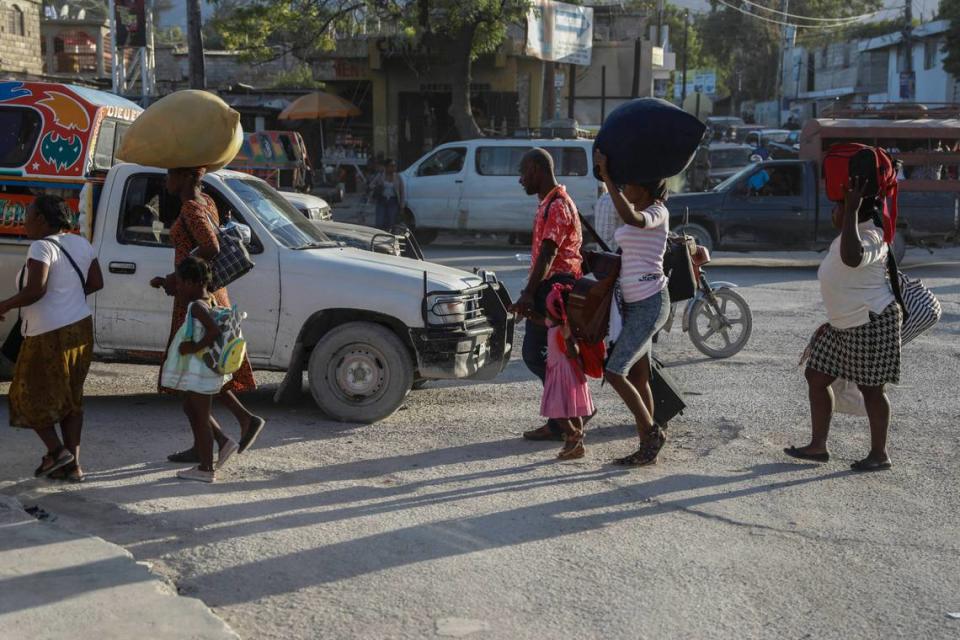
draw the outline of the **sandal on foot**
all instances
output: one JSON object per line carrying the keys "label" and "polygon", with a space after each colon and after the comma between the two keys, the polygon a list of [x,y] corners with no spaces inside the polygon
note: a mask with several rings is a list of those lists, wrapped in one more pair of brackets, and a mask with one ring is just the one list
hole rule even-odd
{"label": "sandal on foot", "polygon": [[666,441],[666,437],[659,425],[654,425],[654,429],[646,438],[642,440],[639,448],[633,453],[628,456],[613,460],[614,464],[625,466],[644,466],[656,463],[660,452]]}
{"label": "sandal on foot", "polygon": [[888,470],[892,468],[892,462],[888,459],[881,461],[874,460],[869,458],[864,459],[850,464],[852,471],[867,472]]}
{"label": "sandal on foot", "polygon": [[85,476],[80,469],[78,465],[74,462],[52,472],[47,476],[52,479],[74,483],[80,483],[84,482]]}
{"label": "sandal on foot", "polygon": [[238,453],[242,454],[252,446],[267,423],[263,418],[257,417],[253,417],[249,427],[246,432],[240,439]]}
{"label": "sandal on foot", "polygon": [[583,444],[583,435],[578,436],[567,439],[565,445],[558,454],[558,459],[565,460],[578,459],[584,457],[585,453],[585,448]]}
{"label": "sandal on foot", "polygon": [[808,453],[794,446],[791,446],[783,449],[784,453],[793,458],[824,463],[829,461],[830,457],[829,452],[817,453]]}
{"label": "sandal on foot", "polygon": [[50,452],[42,458],[40,466],[34,472],[35,477],[47,476],[51,473],[61,468],[74,462],[74,456],[61,445],[57,450]]}

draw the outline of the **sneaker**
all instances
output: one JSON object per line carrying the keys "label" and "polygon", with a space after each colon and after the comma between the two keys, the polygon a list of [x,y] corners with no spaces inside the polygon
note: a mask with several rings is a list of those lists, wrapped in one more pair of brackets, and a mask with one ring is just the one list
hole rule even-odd
{"label": "sneaker", "polygon": [[177,477],[181,479],[199,481],[199,482],[212,483],[215,481],[215,472],[211,471],[201,471],[198,466],[193,468],[183,469],[177,472]]}
{"label": "sneaker", "polygon": [[228,440],[219,451],[218,459],[215,465],[216,470],[222,469],[239,449],[239,445],[235,441],[228,439]]}
{"label": "sneaker", "polygon": [[74,462],[74,456],[67,450],[61,446],[55,452],[50,452],[42,458],[41,464],[34,472],[35,477],[42,477],[47,476],[51,473]]}
{"label": "sneaker", "polygon": [[265,426],[266,422],[263,418],[258,417],[254,417],[251,422],[246,434],[240,440],[238,452],[242,454],[252,446]]}

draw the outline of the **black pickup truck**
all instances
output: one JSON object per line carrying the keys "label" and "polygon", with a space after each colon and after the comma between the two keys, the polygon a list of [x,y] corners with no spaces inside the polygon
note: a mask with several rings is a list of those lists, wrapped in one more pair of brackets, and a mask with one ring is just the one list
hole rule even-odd
{"label": "black pickup truck", "polygon": [[[707,192],[673,195],[667,203],[671,213],[671,229],[694,236],[697,242],[714,250],[748,251],[753,250],[823,250],[837,235],[831,221],[832,204],[822,192],[816,166],[813,162],[800,160],[772,160],[748,166]],[[960,191],[919,192],[901,191],[899,198],[898,234],[894,247],[898,258],[902,257],[908,243],[929,246],[940,246],[956,242],[960,234]],[[689,223],[682,224],[687,214]]]}

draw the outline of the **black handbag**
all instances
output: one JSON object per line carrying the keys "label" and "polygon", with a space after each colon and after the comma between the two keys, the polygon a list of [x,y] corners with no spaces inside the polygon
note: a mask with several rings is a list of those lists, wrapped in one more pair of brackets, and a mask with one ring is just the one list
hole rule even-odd
{"label": "black handbag", "polygon": [[686,405],[682,398],[682,391],[671,375],[666,372],[661,362],[652,355],[650,359],[651,369],[650,384],[654,399],[654,420],[664,428],[672,418],[678,415],[682,415]]}
{"label": "black handbag", "polygon": [[[211,292],[224,288],[244,275],[254,268],[255,264],[250,255],[239,234],[221,228],[208,213],[208,218],[218,239],[219,247],[219,253],[208,262],[212,272]],[[196,246],[196,239],[187,231]],[[196,247],[191,253],[191,255],[198,251]],[[187,229],[185,224],[183,229]]]}
{"label": "black handbag", "polygon": [[690,299],[696,294],[698,287],[691,256],[684,236],[670,236],[668,240],[663,262],[664,272],[668,279],[668,290],[671,303]]}
{"label": "black handbag", "polygon": [[[18,318],[8,335],[0,349],[0,353],[14,364],[17,360],[24,341],[24,337],[22,331],[22,314],[18,308]],[[73,258],[59,242],[50,238],[43,238],[38,241],[51,243],[58,247],[68,260],[80,279],[82,287],[86,290],[86,281],[84,276]],[[22,291],[27,267],[25,264],[21,271],[18,282],[18,292]]]}
{"label": "black handbag", "polygon": [[[22,332],[22,316],[18,308],[18,317],[0,349],[0,353],[11,362],[16,362],[23,343],[24,338]],[[23,289],[25,271],[27,271],[25,265],[20,274],[18,284],[18,292]]]}

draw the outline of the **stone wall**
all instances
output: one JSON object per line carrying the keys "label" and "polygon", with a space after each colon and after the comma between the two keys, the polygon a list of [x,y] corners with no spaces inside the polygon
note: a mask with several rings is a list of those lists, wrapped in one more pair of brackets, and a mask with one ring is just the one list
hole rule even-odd
{"label": "stone wall", "polygon": [[0,0],[0,77],[39,77],[43,71],[43,64],[41,50],[40,15],[42,3],[38,0]]}

